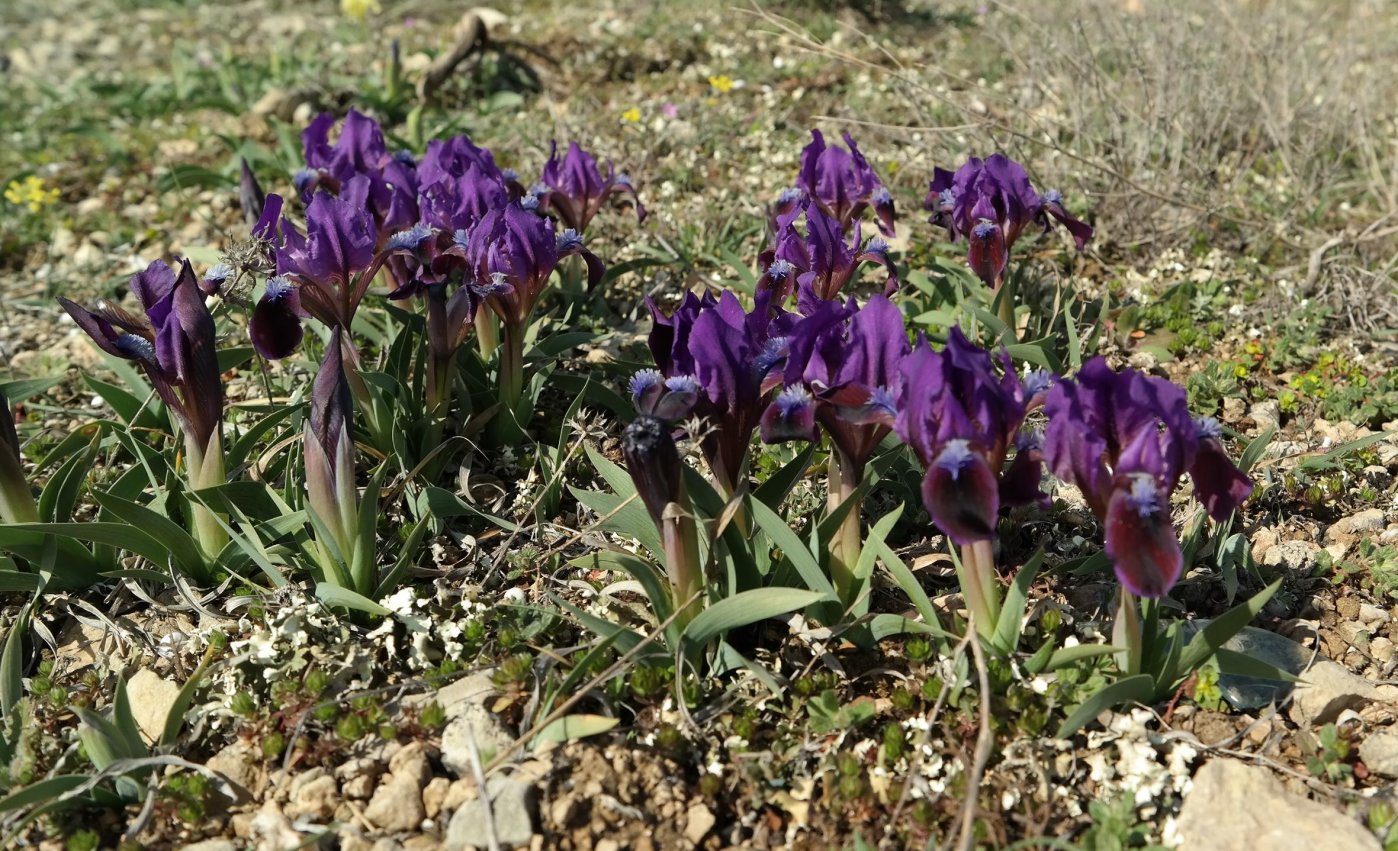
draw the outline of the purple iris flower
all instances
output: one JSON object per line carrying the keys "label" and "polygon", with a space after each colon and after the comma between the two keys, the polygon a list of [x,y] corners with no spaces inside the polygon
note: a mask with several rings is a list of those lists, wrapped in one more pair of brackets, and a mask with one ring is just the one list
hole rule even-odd
{"label": "purple iris flower", "polygon": [[[322,192],[317,194],[307,210],[307,233],[303,236],[284,217],[277,227],[267,213],[280,210],[281,198],[269,196],[268,207],[253,234],[269,240],[276,270],[251,315],[249,330],[254,345],[262,356],[275,360],[289,355],[301,341],[301,319],[310,316],[331,327],[349,327],[370,283],[387,255],[375,253],[374,221],[363,207]],[[368,179],[357,175],[347,186],[364,186]]]}
{"label": "purple iris flower", "polygon": [[1048,232],[1051,217],[1068,229],[1080,251],[1094,234],[1091,227],[1068,214],[1057,191],[1050,191],[1041,196],[1033,189],[1024,167],[998,152],[983,160],[974,157],[954,173],[936,167],[923,207],[932,213],[930,221],[947,229],[953,241],[965,236],[969,242],[968,259],[974,272],[990,287],[997,288],[1002,281],[1010,250],[1027,226],[1035,223]]}
{"label": "purple iris flower", "polygon": [[876,235],[863,243],[860,222],[854,222],[852,238],[847,243],[844,231],[839,222],[828,215],[815,203],[808,201],[805,206],[806,234],[802,234],[790,218],[779,228],[773,247],[763,252],[759,259],[763,274],[758,283],[759,291],[772,291],[778,301],[785,301],[794,293],[799,293],[804,301],[809,298],[826,301],[836,299],[863,262],[880,263],[887,272],[885,295],[891,295],[899,286],[896,269],[889,255],[889,245]]}
{"label": "purple iris flower", "polygon": [[584,233],[588,224],[603,207],[611,196],[618,194],[629,194],[640,222],[644,222],[647,213],[627,175],[618,175],[612,162],[607,162],[607,174],[603,175],[595,158],[580,147],[576,142],[571,142],[562,158],[558,156],[556,142],[551,148],[550,156],[541,172],[538,192],[531,193],[538,197],[543,211],[553,214],[564,224],[580,233]]}
{"label": "purple iris flower", "polygon": [[814,438],[813,420],[818,421],[853,468],[856,481],[872,453],[894,425],[904,380],[902,366],[910,351],[901,310],[886,298],[876,294],[861,308],[851,299],[847,305],[827,301],[796,324],[789,335],[788,354],[783,377],[786,387],[764,414],[761,431],[764,442]]}
{"label": "purple iris flower", "polygon": [[895,232],[895,211],[892,197],[861,153],[852,137],[846,132],[842,137],[849,150],[827,145],[820,131],[812,129],[812,140],[803,151],[797,185],[826,215],[836,220],[842,230],[858,220],[866,208],[873,207],[881,233],[891,238]]}
{"label": "purple iris flower", "polygon": [[[957,326],[952,328],[945,349],[935,353],[923,338],[903,362],[903,392],[895,426],[900,436],[916,453],[927,471],[923,483],[923,499],[934,522],[958,546],[993,538],[1000,505],[1026,504],[1043,499],[1038,489],[1041,456],[1033,439],[1017,439],[1027,412],[1042,402],[1042,382],[1036,381],[1029,387],[1016,376],[1007,355],[1001,354],[1001,374],[997,375],[991,354],[971,343]],[[1004,463],[1012,446],[1018,451],[1007,471]]]}
{"label": "purple iris flower", "polygon": [[181,430],[202,455],[221,426],[224,405],[223,386],[217,360],[215,325],[189,261],[182,261],[178,273],[163,261],[156,261],[130,279],[129,288],[139,301],[145,316],[137,316],[105,300],[98,302],[95,310],[89,310],[63,297],[57,299],[64,309],[104,352],[137,363],[147,376],[156,392],[179,423]]}
{"label": "purple iris flower", "polygon": [[737,298],[730,291],[717,299],[707,294],[701,299],[690,293],[674,313],[667,318],[651,303],[654,324],[648,343],[661,374],[678,383],[665,387],[671,393],[689,391],[688,377],[694,384],[693,412],[706,419],[711,427],[701,438],[701,447],[721,489],[731,496],[745,474],[747,455],[753,432],[757,429],[772,389],[780,382],[780,369],[786,357],[787,338],[799,317],[772,306],[770,294],[758,293],[752,312],[745,312]]}
{"label": "purple iris flower", "polygon": [[[352,109],[347,115],[337,141],[332,146],[329,142],[329,133],[337,121],[329,112],[318,115],[302,134],[303,150],[308,168],[297,175],[296,187],[303,202],[310,203],[319,190],[345,199],[369,212],[374,221],[376,237],[381,238],[411,225],[419,219],[417,200],[419,181],[417,166],[409,153],[389,154],[381,128],[376,121]],[[363,182],[350,187],[355,177],[364,177]]]}
{"label": "purple iris flower", "polygon": [[1050,420],[1044,436],[1044,455],[1055,475],[1079,488],[1105,530],[1106,550],[1124,587],[1137,596],[1160,597],[1177,582],[1183,568],[1182,554],[1170,516],[1170,498],[1184,472],[1191,474],[1197,498],[1215,520],[1225,519],[1251,494],[1252,484],[1225,454],[1216,420],[1190,418],[1185,392],[1172,383],[1129,369],[1114,373],[1100,357],[1085,363],[1074,380],[1060,382],[1049,392],[1045,408]]}
{"label": "purple iris flower", "polygon": [[601,278],[605,270],[600,260],[583,246],[582,238],[571,228],[556,232],[552,221],[541,217],[516,203],[489,211],[468,234],[458,232],[456,245],[445,253],[459,255],[467,262],[467,282],[475,285],[505,325],[521,328],[525,325],[560,259],[565,256],[580,255],[587,265],[589,286],[594,286]]}

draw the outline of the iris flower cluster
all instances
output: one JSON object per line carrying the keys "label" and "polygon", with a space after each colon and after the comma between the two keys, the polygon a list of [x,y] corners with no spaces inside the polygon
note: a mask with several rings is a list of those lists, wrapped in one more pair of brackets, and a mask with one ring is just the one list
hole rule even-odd
{"label": "iris flower cluster", "polygon": [[[829,549],[833,585],[847,599],[861,545],[858,497],[870,459],[883,440],[894,432],[924,465],[922,497],[933,523],[961,550],[960,573],[968,604],[981,632],[994,631],[1000,609],[993,545],[1005,508],[1045,504],[1044,467],[1081,488],[1106,530],[1107,550],[1128,593],[1163,596],[1179,577],[1182,559],[1169,514],[1170,496],[1186,471],[1211,516],[1223,519],[1247,497],[1252,486],[1223,451],[1217,422],[1191,419],[1179,387],[1132,371],[1112,372],[1100,358],[1085,365],[1075,379],[1015,370],[1006,351],[988,352],[954,326],[939,349],[922,337],[912,346],[895,295],[898,275],[881,238],[862,242],[859,216],[872,207],[882,232],[893,234],[893,204],[849,135],[846,149],[830,146],[817,131],[802,157],[797,187],[784,191],[771,211],[773,242],[760,257],[762,276],[750,311],[732,293],[688,295],[669,316],[651,304],[654,323],[649,342],[657,368],[637,372],[629,387],[648,434],[695,414],[704,422],[698,435],[715,482],[727,497],[747,489],[748,450],[755,430],[768,443],[829,440],[829,512],[853,502]],[[992,288],[1003,283],[1010,248],[1029,225],[1064,224],[1082,249],[1093,230],[1067,213],[1057,192],[1035,193],[1022,166],[998,153],[984,160],[974,157],[954,174],[937,168],[927,202],[935,223],[968,240],[970,267]],[[677,471],[639,470],[634,478],[653,515],[673,500]],[[840,294],[863,262],[878,262],[888,270],[886,291],[861,302]],[[1037,410],[1048,429],[1028,423]],[[782,307],[795,297],[795,314]]]}
{"label": "iris flower cluster", "polygon": [[253,234],[266,241],[273,274],[252,314],[251,335],[257,350],[267,358],[286,357],[300,344],[302,319],[313,318],[330,328],[348,329],[369,286],[384,269],[392,299],[424,299],[429,356],[428,398],[434,409],[449,397],[454,356],[473,328],[484,331],[483,352],[495,350],[495,326],[478,315],[483,305],[498,318],[502,350],[500,379],[502,418],[513,418],[522,394],[524,333],[556,267],[564,257],[582,257],[590,286],[599,282],[605,267],[582,243],[586,227],[614,196],[626,194],[642,219],[645,213],[628,178],[608,163],[604,171],[593,157],[574,142],[561,157],[555,147],[536,184],[526,190],[514,172],[498,167],[492,153],[463,136],[433,141],[419,161],[407,152],[390,153],[377,122],[351,110],[334,144],[328,141],[335,122],[329,114],[317,117],[302,135],[307,167],[296,175],[295,187],[307,210],[305,232],[281,214],[283,199],[269,195]]}

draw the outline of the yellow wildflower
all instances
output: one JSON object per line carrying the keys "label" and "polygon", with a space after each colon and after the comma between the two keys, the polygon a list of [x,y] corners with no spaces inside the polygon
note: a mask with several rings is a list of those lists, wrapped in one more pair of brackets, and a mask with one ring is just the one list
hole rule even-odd
{"label": "yellow wildflower", "polygon": [[57,188],[45,188],[44,179],[31,174],[22,181],[16,180],[10,182],[3,196],[10,204],[27,206],[31,212],[37,214],[46,206],[55,203],[59,198],[60,194]]}
{"label": "yellow wildflower", "polygon": [[621,115],[621,120],[626,123],[638,123],[641,119],[641,114],[638,108],[634,106],[624,111]]}
{"label": "yellow wildflower", "polygon": [[382,12],[382,8],[378,0],[341,0],[341,9],[343,14],[359,22],[363,22],[371,14],[378,14]]}
{"label": "yellow wildflower", "polygon": [[725,94],[729,92],[733,89],[735,84],[733,80],[726,75],[711,75],[708,80],[712,88],[720,93]]}

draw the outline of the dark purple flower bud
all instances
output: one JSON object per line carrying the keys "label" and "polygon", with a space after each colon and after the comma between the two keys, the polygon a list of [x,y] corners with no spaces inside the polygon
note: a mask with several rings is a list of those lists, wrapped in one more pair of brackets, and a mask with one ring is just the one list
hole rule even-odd
{"label": "dark purple flower bud", "polygon": [[240,157],[239,199],[241,211],[248,226],[255,226],[266,203],[266,196],[259,184],[253,171],[245,158]]}
{"label": "dark purple flower bud", "polygon": [[266,282],[264,295],[255,306],[249,321],[249,334],[254,347],[263,358],[276,360],[289,356],[299,345],[304,335],[302,320],[306,315],[301,306],[298,288],[284,276],[274,276]]}
{"label": "dark purple flower bud", "polygon": [[355,479],[354,446],[350,436],[353,411],[353,400],[345,365],[343,328],[333,327],[324,359],[312,387],[311,408],[303,439],[308,506],[329,532],[343,559],[349,560],[357,530],[358,499]]}
{"label": "dark purple flower bud", "polygon": [[595,158],[572,141],[563,157],[558,156],[556,143],[552,146],[550,156],[541,173],[540,181],[546,188],[546,192],[538,193],[547,211],[557,216],[564,224],[580,233],[585,232],[587,225],[613,195],[629,195],[640,222],[644,222],[646,212],[629,178],[616,174],[614,165],[608,160],[607,173],[604,177]]}
{"label": "dark purple flower bud", "polygon": [[0,523],[9,524],[36,522],[40,520],[37,508],[22,462],[19,439],[12,410],[2,387],[0,387]]}
{"label": "dark purple flower bud", "polygon": [[[812,130],[812,142],[803,150],[797,184],[820,210],[838,222],[842,230],[857,221],[872,200],[876,207],[881,231],[890,237],[894,232],[892,199],[848,133],[842,135],[848,151],[835,146],[827,146],[819,130]],[[884,194],[874,197],[881,189]]]}
{"label": "dark purple flower bud", "polygon": [[881,186],[871,195],[871,201],[881,232],[891,235],[895,234],[895,205],[891,192],[885,187]]}
{"label": "dark purple flower bud", "polygon": [[1043,474],[1043,437],[1037,430],[1022,428],[1018,433],[1015,440],[1016,454],[1000,478],[1000,502],[1009,506],[1036,504],[1047,507],[1050,499],[1041,489]]}
{"label": "dark purple flower bud", "polygon": [[658,418],[642,414],[624,429],[621,442],[622,454],[637,491],[653,520],[658,526],[662,523],[667,505],[682,500],[683,466],[668,423]]}
{"label": "dark purple flower bud", "polygon": [[[1051,216],[1066,228],[1074,238],[1077,250],[1082,251],[1093,234],[1093,228],[1070,215],[1063,206],[1061,193],[1056,190],[1050,190],[1043,195],[1043,212]],[[1050,224],[1044,218],[1043,223],[1046,230]]]}
{"label": "dark purple flower bud", "polygon": [[761,421],[761,438],[764,443],[777,443],[795,440],[816,442],[819,438],[815,420],[815,400],[805,388],[800,386],[790,386],[779,392],[763,414]]}

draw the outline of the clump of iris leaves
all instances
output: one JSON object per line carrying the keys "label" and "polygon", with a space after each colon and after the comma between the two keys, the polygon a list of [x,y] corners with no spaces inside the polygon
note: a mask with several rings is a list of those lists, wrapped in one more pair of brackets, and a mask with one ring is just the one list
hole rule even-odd
{"label": "clump of iris leaves", "polygon": [[[848,134],[840,147],[813,130],[794,185],[772,201],[766,249],[721,292],[670,292],[651,303],[650,364],[610,364],[589,375],[566,369],[567,354],[594,338],[578,318],[605,307],[606,285],[644,262],[607,266],[585,239],[609,215],[647,215],[632,181],[575,144],[553,153],[533,183],[498,165],[492,152],[463,136],[429,142],[424,152],[390,151],[376,121],[354,112],[316,118],[302,135],[306,163],[283,195],[266,193],[244,163],[240,196],[250,235],[213,268],[156,260],[129,282],[138,311],[108,301],[59,303],[106,356],[118,383],[83,377],[117,417],[86,422],[26,467],[9,405],[53,382],[11,382],[0,437],[0,590],[30,595],[5,643],[0,668],[0,766],[10,762],[21,723],[27,632],[43,594],[118,581],[206,590],[235,577],[244,587],[304,584],[327,607],[366,627],[395,615],[380,603],[404,585],[449,523],[497,523],[514,534],[528,530],[469,503],[448,486],[465,454],[532,456],[543,474],[531,508],[539,521],[556,518],[570,495],[614,545],[572,558],[574,567],[621,572],[645,595],[652,628],[638,631],[556,598],[554,610],[594,636],[594,650],[676,666],[676,698],[702,701],[702,684],[742,669],[779,688],[759,662],[762,620],[794,614],[858,648],[903,635],[954,667],[955,686],[971,684],[963,639],[1021,678],[1092,660],[1106,673],[1066,714],[1057,732],[1065,737],[1110,706],[1166,699],[1199,667],[1281,678],[1284,674],[1220,648],[1277,590],[1273,584],[1189,636],[1161,604],[1198,551],[1214,552],[1233,596],[1241,562],[1233,516],[1253,489],[1247,474],[1266,436],[1231,461],[1218,421],[1189,412],[1184,391],[1163,379],[1089,358],[1106,305],[1075,293],[1034,261],[1010,262],[1015,243],[1061,224],[1080,251],[1093,235],[1054,191],[1036,192],[1024,168],[1000,153],[934,173],[924,205],[938,230],[917,270],[894,258],[895,200]],[[1018,565],[1000,540],[1055,509],[1045,491],[1049,475],[1076,487],[1104,534],[1102,551],[1054,568],[1114,571],[1119,582],[1111,644],[1059,644],[1054,634],[1024,635],[1031,586],[1045,562],[1046,545]],[[99,775],[60,775],[6,790],[0,811],[38,810],[78,795],[139,801],[145,777],[169,754],[204,667],[189,679],[155,748],[140,739],[122,683],[106,713],[78,707],[84,746]],[[938,609],[889,541],[894,528],[915,532],[917,508],[869,497],[883,488],[919,497],[956,567],[961,605]],[[571,442],[564,426],[586,404],[617,416],[623,464],[585,448],[599,491],[562,487]],[[824,511],[797,518],[788,498],[800,482],[825,478]],[[896,613],[872,610],[871,593],[877,571],[907,598]],[[224,379],[235,368],[267,382],[230,409]],[[1184,547],[1173,519],[1186,474],[1197,504]],[[754,442],[795,444],[783,464],[754,453]],[[313,369],[258,370],[260,362],[303,359]],[[935,255],[946,242],[965,245],[965,261]],[[549,392],[569,410],[542,422]],[[871,269],[881,278],[870,296],[856,296]],[[864,503],[900,506],[870,519]]]}

